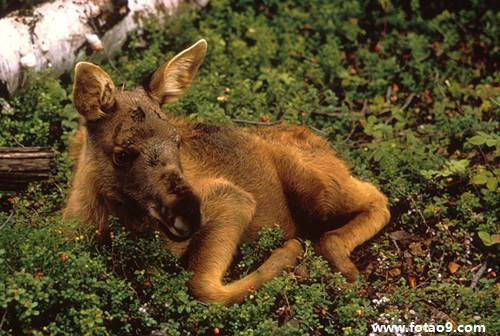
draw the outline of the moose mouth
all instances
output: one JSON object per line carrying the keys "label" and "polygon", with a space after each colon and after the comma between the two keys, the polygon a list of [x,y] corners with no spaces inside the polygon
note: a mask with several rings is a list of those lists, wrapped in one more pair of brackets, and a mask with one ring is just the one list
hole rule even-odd
{"label": "moose mouth", "polygon": [[192,236],[200,226],[201,216],[198,211],[191,207],[189,207],[182,213],[176,215],[171,213],[163,206],[160,211],[155,207],[151,207],[149,210],[149,215],[157,221],[161,230],[167,235],[167,237],[175,241],[183,241],[192,237]]}

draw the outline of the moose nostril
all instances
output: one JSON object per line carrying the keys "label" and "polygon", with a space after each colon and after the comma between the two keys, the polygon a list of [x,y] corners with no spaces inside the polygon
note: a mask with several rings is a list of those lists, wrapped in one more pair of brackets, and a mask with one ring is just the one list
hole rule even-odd
{"label": "moose nostril", "polygon": [[167,213],[167,208],[165,206],[161,206],[160,211],[162,217],[165,217]]}
{"label": "moose nostril", "polygon": [[190,229],[189,227],[180,216],[177,216],[174,221],[174,227],[180,234],[184,236],[188,236],[190,233]]}

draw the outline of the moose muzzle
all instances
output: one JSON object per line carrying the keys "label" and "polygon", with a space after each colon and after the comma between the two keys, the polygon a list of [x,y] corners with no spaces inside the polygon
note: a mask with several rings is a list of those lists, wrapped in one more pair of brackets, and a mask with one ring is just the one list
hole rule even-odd
{"label": "moose muzzle", "polygon": [[158,221],[162,230],[173,240],[180,241],[188,239],[200,228],[202,219],[201,212],[201,203],[199,197],[184,179],[180,172],[170,172],[165,179],[167,183],[166,193],[160,193],[156,201],[154,206],[149,207],[149,215]]}

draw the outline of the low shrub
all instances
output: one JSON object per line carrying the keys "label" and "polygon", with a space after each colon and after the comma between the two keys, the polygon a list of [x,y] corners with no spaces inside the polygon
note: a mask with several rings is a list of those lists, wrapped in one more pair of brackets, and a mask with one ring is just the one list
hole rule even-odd
{"label": "low shrub", "polygon": [[[500,306],[498,277],[499,225],[499,124],[500,98],[499,53],[500,13],[491,1],[445,2],[334,1],[212,0],[206,9],[196,12],[187,10],[164,27],[150,26],[131,39],[112,65],[101,64],[116,81],[126,81],[127,88],[181,49],[202,37],[208,40],[209,50],[193,88],[182,100],[165,108],[165,112],[216,124],[269,124],[276,121],[308,126],[327,138],[356,174],[379,185],[390,199],[392,220],[384,232],[355,251],[353,256],[364,277],[350,285],[315,253],[311,242],[306,242],[306,251],[298,266],[257,290],[251,291],[243,303],[227,308],[196,301],[185,287],[190,275],[163,246],[158,232],[138,233],[127,232],[112,218],[113,237],[107,245],[95,242],[93,231],[83,232],[61,221],[59,211],[68,190],[70,167],[65,153],[77,116],[70,102],[70,85],[41,73],[25,96],[0,101],[0,146],[49,146],[57,153],[58,171],[49,181],[32,184],[24,193],[0,193],[0,328],[2,334],[29,334],[232,335],[368,335],[375,324],[485,325],[487,335],[498,334]],[[257,242],[243,245],[227,278],[235,280],[255,268],[284,238],[278,228],[263,229]],[[68,239],[67,231],[76,232]]]}

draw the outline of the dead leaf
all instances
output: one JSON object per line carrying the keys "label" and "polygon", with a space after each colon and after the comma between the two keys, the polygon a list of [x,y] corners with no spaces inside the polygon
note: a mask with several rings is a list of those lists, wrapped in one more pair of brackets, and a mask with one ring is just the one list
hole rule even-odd
{"label": "dead leaf", "polygon": [[447,314],[443,312],[432,306],[432,305],[425,302],[422,302],[425,307],[430,310],[431,314],[431,316],[437,320],[441,320],[452,323],[454,329],[457,328],[458,324],[456,321]]}
{"label": "dead leaf", "polygon": [[367,277],[372,274],[375,269],[375,267],[374,263],[370,262],[361,273],[366,277]]}
{"label": "dead leaf", "polygon": [[450,262],[449,262],[447,267],[449,272],[452,274],[456,273],[461,266],[458,264],[452,261]]}
{"label": "dead leaf", "polygon": [[408,283],[410,288],[412,288],[416,287],[417,283],[417,281],[416,277],[415,277],[411,275],[409,276],[408,277]]}
{"label": "dead leaf", "polygon": [[412,242],[417,240],[416,237],[402,230],[397,230],[399,231],[395,231],[388,234],[390,238],[395,240],[399,242],[404,245],[406,245]]}
{"label": "dead leaf", "polygon": [[391,277],[395,277],[401,275],[401,271],[400,268],[394,268],[388,271],[388,272]]}
{"label": "dead leaf", "polygon": [[422,242],[414,242],[416,243],[411,243],[409,246],[410,253],[414,256],[420,257],[424,257],[425,256],[427,252],[426,253],[427,248],[423,246]]}

